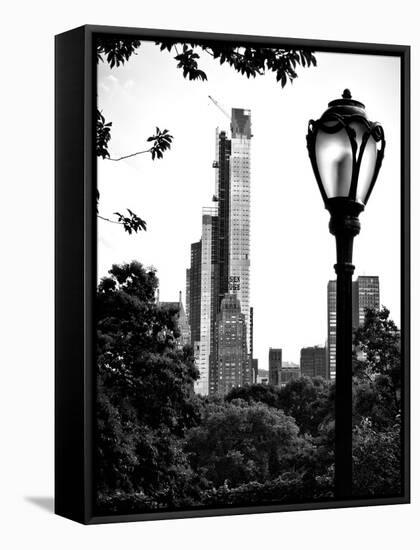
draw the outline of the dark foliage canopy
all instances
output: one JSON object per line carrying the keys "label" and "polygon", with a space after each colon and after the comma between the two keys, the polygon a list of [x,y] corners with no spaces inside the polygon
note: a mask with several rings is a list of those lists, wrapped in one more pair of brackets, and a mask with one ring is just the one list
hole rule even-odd
{"label": "dark foliage canopy", "polygon": [[[190,507],[312,501],[334,498],[334,383],[320,379],[301,378],[290,382],[282,388],[257,384],[234,389],[224,398],[194,396],[193,385],[198,376],[190,346],[178,349],[177,308],[162,308],[154,301],[158,280],[154,269],[147,269],[137,262],[113,266],[108,275],[99,282],[97,296],[97,508],[100,513],[128,513],[159,509],[171,510]],[[395,496],[401,491],[401,429],[399,391],[399,333],[386,310],[368,312],[365,325],[355,333],[355,341],[363,350],[362,361],[359,350],[354,359],[353,496]]]}
{"label": "dark foliage canopy", "polygon": [[97,42],[97,61],[104,61],[104,58],[111,68],[122,65],[134,54],[136,54],[136,50],[140,47],[142,41],[126,37],[115,37],[108,35],[102,35]]}
{"label": "dark foliage canopy", "polygon": [[[162,51],[175,52],[174,60],[178,62],[176,66],[182,70],[184,78],[191,80],[207,80],[207,75],[197,66],[201,54],[206,54],[219,61],[220,65],[227,64],[240,74],[254,78],[267,72],[272,72],[283,88],[288,82],[292,83],[294,79],[298,77],[296,70],[297,66],[307,67],[316,66],[317,62],[313,51],[309,49],[291,49],[268,47],[236,45],[232,43],[180,41],[169,38],[154,42]],[[103,35],[97,38],[97,60],[107,62],[111,68],[123,65],[132,55],[136,55],[141,45],[141,40],[128,37],[120,37],[116,38],[108,35]]]}
{"label": "dark foliage canopy", "polygon": [[303,377],[290,381],[284,388],[268,385],[257,384],[234,388],[226,397],[227,402],[238,398],[247,401],[248,403],[259,402],[283,411],[295,419],[302,433],[314,435],[318,434],[322,423],[331,420],[334,406],[332,388],[331,384],[321,378],[313,379]]}
{"label": "dark foliage canopy", "polygon": [[202,472],[216,487],[226,484],[236,486],[253,481],[264,482],[279,476],[285,471],[297,467],[298,457],[308,451],[309,444],[305,438],[299,436],[299,429],[294,419],[285,415],[283,411],[269,407],[261,403],[247,403],[241,400],[234,400],[230,402],[209,406],[200,425],[189,432],[186,447],[193,468]]}
{"label": "dark foliage canopy", "polygon": [[146,270],[140,263],[133,262],[112,267],[109,277],[103,278],[98,287],[97,302],[97,416],[98,427],[97,448],[99,507],[110,505],[114,494],[136,494],[135,500],[144,499],[144,506],[153,506],[156,501],[169,507],[175,497],[183,494],[183,477],[191,471],[182,450],[182,438],[188,429],[198,423],[199,409],[191,388],[198,375],[190,349],[177,350],[175,343],[178,332],[175,310],[159,308],[154,298],[158,282],[154,269]]}

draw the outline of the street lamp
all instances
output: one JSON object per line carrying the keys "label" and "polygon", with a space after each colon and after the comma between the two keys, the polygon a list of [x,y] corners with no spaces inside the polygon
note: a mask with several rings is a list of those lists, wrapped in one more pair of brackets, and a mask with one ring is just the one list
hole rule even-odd
{"label": "street lamp", "polygon": [[337,276],[336,345],[336,393],[335,416],[335,495],[337,499],[346,499],[351,497],[352,491],[352,276],[355,268],[352,263],[353,239],[360,231],[359,215],[364,209],[373,189],[383,160],[385,144],[383,128],[377,123],[371,122],[367,119],[364,105],[351,97],[350,91],[345,89],[341,98],[330,102],[328,108],[318,121],[310,120],[308,125],[307,146],[313,170],[326,208],[331,214],[329,229],[336,239],[337,262],[334,266]]}

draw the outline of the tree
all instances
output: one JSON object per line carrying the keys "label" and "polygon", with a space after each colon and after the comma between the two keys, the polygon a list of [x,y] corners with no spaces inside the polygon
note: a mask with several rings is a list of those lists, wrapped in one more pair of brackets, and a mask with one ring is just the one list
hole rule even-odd
{"label": "tree", "polygon": [[401,436],[400,423],[398,418],[393,425],[381,430],[374,429],[371,421],[365,417],[355,428],[353,432],[353,495],[361,497],[375,497],[396,496],[401,494],[402,485],[401,452]]}
{"label": "tree", "polygon": [[[114,266],[98,285],[96,308],[97,326],[97,393],[96,467],[97,513],[130,513],[159,509],[178,509],[182,507],[242,505],[253,503],[296,502],[334,498],[334,415],[335,385],[322,379],[303,378],[291,381],[283,388],[260,385],[250,385],[234,389],[224,398],[202,398],[194,395],[193,385],[198,376],[191,347],[177,348],[177,308],[161,308],[154,302],[158,281],[154,268],[145,269],[138,261]],[[367,312],[366,323],[355,333],[355,341],[365,360],[354,358],[355,406],[353,438],[353,495],[362,497],[398,495],[401,489],[401,437],[398,390],[400,386],[399,370],[399,333],[387,310]]]}
{"label": "tree", "polygon": [[[248,78],[260,76],[268,72],[274,74],[277,82],[281,83],[282,89],[288,82],[292,83],[298,76],[296,70],[298,66],[307,67],[316,66],[317,62],[312,50],[306,49],[292,49],[234,45],[227,43],[185,41],[181,42],[173,39],[166,39],[154,42],[162,51],[175,52],[174,58],[184,77],[192,81],[199,80],[207,80],[207,74],[197,66],[201,54],[208,55],[221,64],[227,64],[240,74]],[[174,137],[166,129],[162,131],[157,127],[154,135],[148,138],[147,142],[153,142],[151,147],[115,158],[111,157],[109,150],[112,122],[106,122],[105,118],[101,111],[97,108],[96,133],[96,155],[104,160],[119,161],[131,157],[147,153],[151,154],[152,160],[162,158],[164,151],[170,149]],[[136,55],[141,45],[141,41],[130,37],[115,37],[107,35],[99,35],[96,40],[97,62],[106,62],[112,68],[122,66],[130,59],[132,55]],[[146,222],[127,208],[128,216],[116,212],[117,220],[112,220],[108,217],[98,216],[103,220],[122,225],[129,234],[136,233],[141,230],[146,230]]]}
{"label": "tree", "polygon": [[[255,46],[244,46],[227,43],[208,41],[181,41],[174,39],[164,39],[154,42],[162,51],[175,52],[174,60],[177,61],[177,67],[182,71],[184,78],[191,80],[207,80],[207,74],[198,67],[198,61],[203,53],[218,61],[220,65],[227,64],[240,74],[255,78],[269,72],[273,73],[283,88],[288,82],[292,83],[298,76],[296,72],[297,66],[307,67],[316,66],[317,62],[312,49],[291,49]],[[111,68],[122,65],[134,54],[136,55],[142,41],[128,37],[115,38],[103,35],[97,38],[97,60],[102,61],[106,60]]]}
{"label": "tree", "polygon": [[237,399],[240,399],[248,403],[263,403],[270,407],[281,408],[281,402],[280,398],[281,388],[270,384],[248,384],[243,386],[233,387],[225,397],[226,402],[230,402]]}
{"label": "tree", "polygon": [[[161,130],[157,127],[154,135],[147,138],[147,142],[152,142],[151,146],[143,150],[139,151],[116,158],[111,157],[108,149],[108,145],[111,138],[111,132],[112,122],[106,122],[105,118],[101,112],[97,108],[96,117],[96,156],[105,160],[117,162],[128,158],[147,153],[151,154],[152,160],[158,159],[162,159],[164,151],[170,149],[173,138],[167,129]],[[124,215],[119,212],[113,212],[117,219],[115,220],[99,215],[98,208],[100,194],[97,190],[97,209],[98,217],[103,220],[111,223],[115,223],[123,226],[124,230],[130,234],[135,233],[141,230],[146,230],[147,223],[127,207],[128,215]]]}
{"label": "tree", "polygon": [[251,403],[260,402],[272,407],[283,410],[286,415],[293,417],[301,432],[315,436],[319,435],[319,428],[322,423],[331,419],[333,412],[333,396],[331,384],[322,378],[310,378],[303,377],[290,381],[285,387],[281,388],[270,385],[249,385],[238,388],[233,388],[226,398],[227,402],[239,398]]}
{"label": "tree", "polygon": [[[173,137],[167,129],[161,130],[157,127],[154,135],[147,138],[147,142],[152,144],[145,149],[118,157],[111,157],[109,150],[109,144],[111,137],[111,132],[112,122],[107,122],[101,111],[97,107],[96,114],[96,156],[105,160],[117,162],[135,156],[150,153],[152,160],[163,158],[163,153],[171,147]],[[97,61],[102,60],[102,54],[106,54],[106,59],[111,68],[122,65],[134,54],[136,49],[140,46],[140,41],[125,38],[117,39],[109,37],[99,39],[97,46]],[[127,215],[124,215],[119,212],[114,212],[115,220],[98,214],[99,218],[108,222],[118,224],[123,226],[124,230],[130,234],[146,230],[147,226],[146,221],[141,218],[127,207]],[[97,192],[97,212],[100,196],[98,190]]]}
{"label": "tree", "polygon": [[365,313],[365,322],[354,334],[355,355],[353,359],[354,391],[353,469],[353,491],[356,496],[390,496],[400,494],[401,490],[401,367],[400,332],[395,324],[390,318],[390,311],[383,306],[380,310],[367,309]]}
{"label": "tree", "polygon": [[369,417],[374,427],[381,428],[394,424],[396,417],[401,413],[401,365],[400,332],[395,324],[390,318],[390,311],[384,307],[380,310],[367,309],[364,323],[356,332],[354,338],[354,345],[358,352],[359,360],[355,354],[353,361],[353,368],[355,391],[355,414],[358,419]]}
{"label": "tree", "polygon": [[364,356],[362,361],[358,361],[355,366],[355,375],[371,379],[377,375],[388,376],[393,386],[395,393],[399,393],[401,386],[401,358],[400,331],[392,319],[390,319],[390,312],[387,308],[383,307],[379,310],[366,308],[365,313],[365,320],[362,326],[355,332],[354,341],[355,348],[361,351]]}
{"label": "tree", "polygon": [[302,472],[290,471],[284,473],[275,479],[264,482],[252,481],[236,487],[230,487],[226,484],[222,486],[205,491],[204,496],[204,504],[212,506],[248,506],[252,503],[265,504],[294,503],[333,499],[334,495],[332,478],[330,474],[322,476],[309,476]]}
{"label": "tree", "polygon": [[115,158],[111,157],[108,149],[108,145],[111,138],[111,132],[112,122],[106,122],[105,118],[101,112],[97,108],[96,131],[96,156],[106,160],[117,162],[131,157],[143,154],[150,153],[153,160],[163,158],[163,152],[170,149],[173,138],[167,129],[161,130],[156,126],[155,134],[147,138],[147,142],[152,142],[151,146],[143,150]]}
{"label": "tree", "polygon": [[308,450],[310,443],[298,434],[298,428],[293,419],[285,415],[282,411],[270,408],[261,403],[249,404],[240,400],[235,400],[229,403],[208,406],[200,425],[190,430],[187,435],[186,450],[189,455],[192,468],[212,483],[215,488],[225,485],[232,487],[255,481],[262,483],[276,478],[287,471],[293,471],[299,467],[299,461]]}
{"label": "tree", "polygon": [[97,474],[98,506],[100,510],[112,511],[118,502],[125,511],[174,506],[181,499],[190,498],[185,491],[194,485],[185,481],[194,477],[182,448],[182,440],[187,430],[196,425],[199,419],[199,406],[191,388],[198,375],[190,348],[176,349],[175,340],[179,333],[176,323],[176,312],[158,307],[153,299],[158,282],[154,269],[145,270],[138,261],[128,264],[114,265],[107,276],[99,283],[97,297]]}
{"label": "tree", "polygon": [[313,378],[302,377],[291,381],[281,390],[280,395],[281,407],[286,413],[294,418],[302,433],[307,433],[315,436],[319,435],[321,425],[333,420],[334,400],[334,389],[330,383],[322,378]]}
{"label": "tree", "polygon": [[335,385],[321,378],[312,379],[303,377],[296,380],[292,380],[282,388],[270,385],[252,385],[233,389],[225,399],[229,400],[234,397],[239,397],[250,403],[261,402],[280,410],[293,419],[298,427],[301,435],[311,442],[311,446],[302,458],[302,473],[303,477],[298,483],[305,488],[308,498],[328,497],[332,495],[333,487],[334,441],[334,413]]}

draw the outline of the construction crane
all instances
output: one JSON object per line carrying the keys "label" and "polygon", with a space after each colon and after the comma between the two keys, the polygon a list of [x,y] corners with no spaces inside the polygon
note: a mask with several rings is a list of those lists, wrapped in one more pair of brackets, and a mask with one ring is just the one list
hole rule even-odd
{"label": "construction crane", "polygon": [[231,121],[231,117],[220,105],[213,97],[209,95],[208,97],[219,110]]}
{"label": "construction crane", "polygon": [[[228,118],[231,124],[231,117],[220,105],[213,97],[209,95],[209,98],[216,107]],[[212,166],[213,168],[218,169],[219,167],[219,162],[220,161],[217,160],[213,161]],[[218,197],[215,195],[213,195],[213,199],[212,200],[216,202],[218,201]]]}

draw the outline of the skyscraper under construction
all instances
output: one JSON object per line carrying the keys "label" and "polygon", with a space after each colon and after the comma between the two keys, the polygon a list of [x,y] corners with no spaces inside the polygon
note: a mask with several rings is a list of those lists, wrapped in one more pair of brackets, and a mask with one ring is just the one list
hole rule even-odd
{"label": "skyscraper under construction", "polygon": [[[197,365],[201,375],[195,386],[197,392],[204,395],[225,394],[232,385],[241,385],[252,380],[251,372],[250,273],[250,169],[251,115],[249,110],[233,108],[231,113],[230,136],[224,131],[216,130],[216,157],[213,163],[215,178],[214,207],[203,209],[202,222],[202,234],[200,244],[196,243],[196,250],[200,249],[201,261],[198,270],[196,255],[187,273],[188,279],[187,283],[191,313],[189,322],[197,324],[197,316],[193,316],[192,304],[200,304],[200,330],[192,328],[192,336],[199,334],[199,340],[193,341]],[[200,282],[192,280],[192,273],[200,272]]]}

